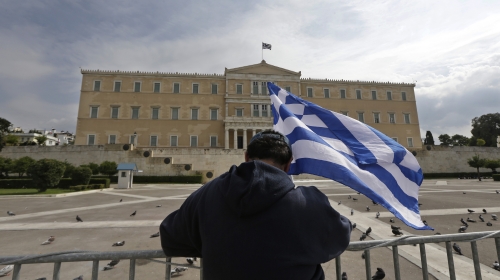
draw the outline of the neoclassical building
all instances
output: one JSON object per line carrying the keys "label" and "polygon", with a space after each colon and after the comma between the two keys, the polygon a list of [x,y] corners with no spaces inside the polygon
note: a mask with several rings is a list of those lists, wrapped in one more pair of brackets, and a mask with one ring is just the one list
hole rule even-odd
{"label": "neoclassical building", "polygon": [[415,84],[365,81],[301,78],[301,73],[282,68],[262,62],[257,64],[230,69],[225,68],[224,74],[216,74],[87,70],[82,70],[82,83],[76,133],[75,145],[94,145],[134,143],[138,147],[187,147],[233,149],[245,149],[249,139],[257,132],[272,127],[271,103],[267,91],[266,82],[271,81],[304,99],[336,112],[358,119],[391,137],[407,148],[414,149],[422,149],[414,88]]}

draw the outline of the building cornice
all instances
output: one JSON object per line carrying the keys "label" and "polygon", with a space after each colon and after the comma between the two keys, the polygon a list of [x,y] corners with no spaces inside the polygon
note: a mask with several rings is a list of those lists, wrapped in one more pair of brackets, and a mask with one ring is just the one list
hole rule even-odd
{"label": "building cornice", "polygon": [[323,83],[332,83],[332,82],[336,83],[353,84],[357,84],[357,85],[361,84],[370,85],[370,84],[375,85],[391,85],[408,86],[415,87],[415,83],[403,83],[405,82],[399,83],[391,82],[365,81],[355,80],[333,79],[324,78],[326,79],[305,78],[301,78],[300,81],[302,82]]}
{"label": "building cornice", "polygon": [[98,70],[81,69],[81,74],[88,74],[111,75],[119,75],[123,74],[130,75],[145,76],[143,75],[154,76],[158,76],[181,77],[186,77],[209,78],[224,78],[225,76],[224,74],[220,74],[214,73],[215,74],[192,73],[166,72],[162,72],[158,71],[154,72],[140,71],[132,71],[110,70],[102,70],[96,69]]}

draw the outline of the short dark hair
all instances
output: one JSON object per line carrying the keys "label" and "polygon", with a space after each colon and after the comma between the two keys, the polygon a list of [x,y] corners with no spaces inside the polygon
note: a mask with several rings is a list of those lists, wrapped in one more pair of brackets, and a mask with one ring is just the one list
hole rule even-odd
{"label": "short dark hair", "polygon": [[276,131],[272,130],[267,130],[260,132],[253,137],[252,138],[247,148],[247,154],[250,159],[269,159],[275,162],[276,164],[283,165],[288,163],[292,157],[292,151],[287,138],[282,134]]}

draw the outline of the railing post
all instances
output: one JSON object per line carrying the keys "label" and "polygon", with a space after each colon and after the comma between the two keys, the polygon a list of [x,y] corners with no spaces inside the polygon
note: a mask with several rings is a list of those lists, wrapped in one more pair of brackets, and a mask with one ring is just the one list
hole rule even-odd
{"label": "railing post", "polygon": [[169,257],[166,258],[165,275],[165,280],[170,280],[171,278],[171,266],[170,261],[171,263],[171,258]]}
{"label": "railing post", "polygon": [[496,248],[497,254],[497,259],[500,263],[500,237],[496,237],[495,239],[494,237],[495,241]]}
{"label": "railing post", "polygon": [[420,249],[421,261],[423,277],[423,280],[428,280],[428,271],[426,255],[425,247],[425,243],[420,243],[419,245]]}
{"label": "railing post", "polygon": [[341,257],[340,255],[335,258],[336,268],[336,278],[337,280],[341,280],[341,276],[342,272],[341,271]]}
{"label": "railing post", "polygon": [[130,259],[129,276],[129,280],[134,280],[135,278],[135,261],[137,260],[133,259]]}
{"label": "railing post", "polygon": [[92,280],[98,280],[99,261],[100,260],[95,260],[93,261],[92,270]]}
{"label": "railing post", "polygon": [[452,246],[450,241],[446,241],[446,247],[448,263],[450,278],[450,280],[456,280],[455,270],[454,265],[453,257]]}
{"label": "railing post", "polygon": [[53,276],[53,280],[59,280],[60,274],[61,262],[55,262],[54,265]]}
{"label": "railing post", "polygon": [[20,276],[21,264],[15,264],[14,266],[12,280],[20,280]]}
{"label": "railing post", "polygon": [[480,280],[482,279],[478,253],[476,241],[471,241],[471,246],[473,261],[476,280]]}
{"label": "railing post", "polygon": [[398,246],[392,246],[393,258],[394,267],[395,273],[395,279],[397,280],[401,280],[400,271],[399,259]]}
{"label": "railing post", "polygon": [[203,280],[203,271],[204,273],[203,264],[203,258],[200,258],[200,280]]}
{"label": "railing post", "polygon": [[366,278],[367,280],[371,280],[371,272],[370,255],[370,250],[366,250],[364,251],[365,259],[365,264]]}

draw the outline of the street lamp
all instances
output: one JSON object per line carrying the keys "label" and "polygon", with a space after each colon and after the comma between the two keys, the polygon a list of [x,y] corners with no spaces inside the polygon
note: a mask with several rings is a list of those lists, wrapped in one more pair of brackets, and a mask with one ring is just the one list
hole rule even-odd
{"label": "street lamp", "polygon": [[131,143],[132,144],[135,146],[136,146],[136,141],[137,133],[135,132],[134,131]]}

